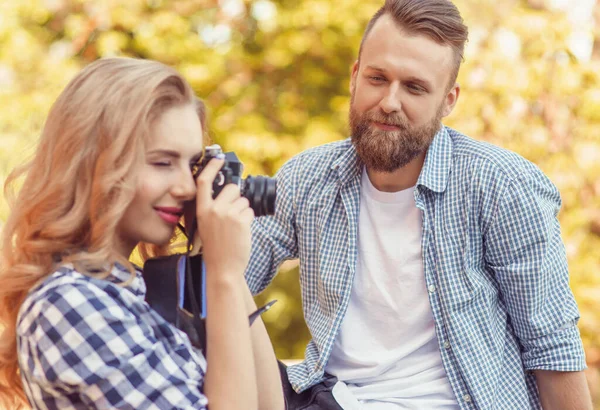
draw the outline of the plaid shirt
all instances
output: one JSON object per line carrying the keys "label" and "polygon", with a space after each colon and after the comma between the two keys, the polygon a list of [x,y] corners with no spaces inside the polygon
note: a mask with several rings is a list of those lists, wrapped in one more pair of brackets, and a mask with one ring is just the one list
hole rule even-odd
{"label": "plaid shirt", "polygon": [[58,409],[62,410],[90,408],[101,409],[206,409],[207,401],[202,392],[205,364],[204,357],[196,353],[185,334],[169,324],[144,302],[146,288],[140,270],[129,286],[118,285],[130,279],[130,272],[116,266],[106,280],[96,279],[80,274],[68,266],[62,266],[39,286],[31,291],[20,309],[17,326],[18,357],[24,389],[32,406],[37,409]]}
{"label": "plaid shirt", "polygon": [[[584,352],[577,325],[579,313],[568,282],[568,269],[557,216],[561,199],[556,188],[535,165],[515,154],[489,144],[471,139],[444,126],[437,134],[429,149],[415,189],[415,201],[423,216],[422,249],[424,272],[440,350],[449,381],[462,409],[541,409],[533,370],[578,371],[585,368]],[[257,218],[253,225],[253,250],[246,277],[253,294],[260,292],[270,283],[282,260],[300,258],[300,277],[304,316],[313,338],[305,350],[305,361],[289,368],[289,378],[295,390],[302,391],[322,380],[325,367],[349,301],[357,259],[357,235],[361,166],[350,139],[307,150],[287,162],[278,173],[277,213],[273,216]]]}

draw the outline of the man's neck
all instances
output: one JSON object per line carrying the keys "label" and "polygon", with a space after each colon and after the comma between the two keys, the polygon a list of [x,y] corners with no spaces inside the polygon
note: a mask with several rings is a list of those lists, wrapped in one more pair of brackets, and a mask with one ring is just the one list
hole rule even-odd
{"label": "man's neck", "polygon": [[403,167],[389,173],[371,170],[367,166],[367,174],[373,186],[378,190],[384,192],[398,192],[415,186],[423,166],[427,151],[425,151]]}

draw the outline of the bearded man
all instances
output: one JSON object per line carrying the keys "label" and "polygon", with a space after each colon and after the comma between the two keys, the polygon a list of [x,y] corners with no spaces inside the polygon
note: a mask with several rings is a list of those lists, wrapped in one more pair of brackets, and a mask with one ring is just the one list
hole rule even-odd
{"label": "bearded man", "polygon": [[456,81],[468,32],[456,7],[449,0],[387,0],[367,26],[351,76],[350,139],[307,150],[288,161],[278,173],[277,214],[254,220],[252,254],[245,276],[253,293],[261,292],[272,280],[283,260],[299,258],[304,317],[312,336],[302,363],[281,370],[288,409],[541,409],[592,409],[584,373],[585,358],[577,323],[580,314],[569,286],[567,262],[557,217],[561,199],[556,188],[536,166],[512,152],[470,138],[440,123],[452,112],[461,91]]}

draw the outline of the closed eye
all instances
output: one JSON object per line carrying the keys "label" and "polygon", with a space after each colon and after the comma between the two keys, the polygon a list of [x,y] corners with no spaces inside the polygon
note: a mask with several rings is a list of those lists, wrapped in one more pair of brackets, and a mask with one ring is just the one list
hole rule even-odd
{"label": "closed eye", "polygon": [[167,167],[172,165],[173,164],[169,161],[154,161],[156,162],[152,162],[152,165],[160,167]]}
{"label": "closed eye", "polygon": [[413,93],[419,93],[419,94],[427,92],[427,90],[421,86],[417,84],[413,83],[409,83],[405,86]]}

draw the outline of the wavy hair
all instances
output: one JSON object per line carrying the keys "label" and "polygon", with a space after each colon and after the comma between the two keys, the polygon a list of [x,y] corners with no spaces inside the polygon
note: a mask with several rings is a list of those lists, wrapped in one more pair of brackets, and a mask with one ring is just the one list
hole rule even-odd
{"label": "wavy hair", "polygon": [[[19,309],[30,289],[54,271],[58,262],[71,262],[79,271],[91,275],[99,270],[105,278],[114,263],[120,263],[134,273],[133,265],[113,249],[116,227],[135,193],[138,165],[144,161],[145,144],[152,122],[171,106],[193,104],[205,131],[205,107],[196,97],[189,84],[173,69],[158,62],[125,58],[100,59],[87,66],[70,82],[52,106],[42,131],[37,151],[30,162],[14,170],[7,178],[4,189],[11,211],[2,233],[0,268],[0,401],[0,408],[19,409],[27,406],[19,371],[16,346],[16,323]],[[143,258],[167,253],[167,248],[141,243],[138,249]],[[15,186],[21,182],[22,186],[15,195]]]}

